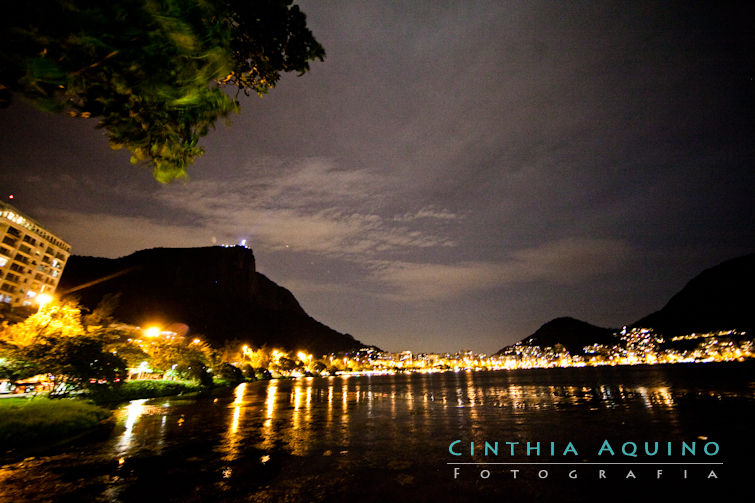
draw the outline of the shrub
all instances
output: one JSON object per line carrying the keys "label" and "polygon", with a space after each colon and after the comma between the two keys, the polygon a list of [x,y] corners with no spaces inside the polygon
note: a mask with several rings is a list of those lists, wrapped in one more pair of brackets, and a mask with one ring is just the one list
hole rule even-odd
{"label": "shrub", "polygon": [[236,384],[240,383],[244,381],[244,375],[241,369],[229,363],[222,363],[217,371],[217,376],[222,380],[232,384]]}
{"label": "shrub", "polygon": [[186,381],[142,380],[125,381],[122,384],[114,386],[99,386],[89,390],[88,396],[98,403],[102,404],[123,402],[137,399],[176,395],[199,391],[201,386],[194,382]]}

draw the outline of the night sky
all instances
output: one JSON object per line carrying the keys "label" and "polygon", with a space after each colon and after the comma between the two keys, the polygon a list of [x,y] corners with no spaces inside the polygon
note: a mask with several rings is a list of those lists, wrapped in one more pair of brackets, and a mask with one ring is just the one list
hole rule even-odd
{"label": "night sky", "polygon": [[149,169],[130,166],[127,153],[111,151],[93,121],[44,114],[18,100],[0,113],[0,189],[4,198],[70,242],[75,254],[116,257],[144,248],[205,246],[246,240],[255,252],[258,270],[292,291],[309,314],[329,326],[387,350],[493,352],[529,334],[554,317],[570,315],[601,326],[620,327],[658,309],[694,275],[725,260],[755,251],[753,91],[755,87],[753,28],[755,16],[750,2],[527,2],[363,1],[298,1],[328,56],[303,77],[287,75],[268,96],[243,98],[241,112],[202,140],[207,153],[189,169],[190,179],[160,186]]}

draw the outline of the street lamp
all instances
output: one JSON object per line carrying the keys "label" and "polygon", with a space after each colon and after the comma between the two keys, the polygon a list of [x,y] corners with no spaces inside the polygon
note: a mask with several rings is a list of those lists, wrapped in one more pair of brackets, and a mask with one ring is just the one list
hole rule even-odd
{"label": "street lamp", "polygon": [[159,336],[161,332],[160,328],[155,326],[151,326],[144,330],[145,336],[152,338],[157,337]]}
{"label": "street lamp", "polygon": [[52,295],[44,293],[39,293],[35,298],[36,303],[39,305],[38,312],[40,312],[47,304],[51,303],[54,299]]}

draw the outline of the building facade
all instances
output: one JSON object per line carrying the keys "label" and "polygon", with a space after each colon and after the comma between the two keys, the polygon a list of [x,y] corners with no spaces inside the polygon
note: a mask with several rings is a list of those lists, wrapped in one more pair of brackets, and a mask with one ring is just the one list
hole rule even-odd
{"label": "building facade", "polygon": [[0,301],[14,306],[28,306],[34,304],[34,298],[41,293],[51,294],[55,291],[66,262],[70,254],[71,248],[69,244],[46,229],[36,221],[9,204],[0,201]]}

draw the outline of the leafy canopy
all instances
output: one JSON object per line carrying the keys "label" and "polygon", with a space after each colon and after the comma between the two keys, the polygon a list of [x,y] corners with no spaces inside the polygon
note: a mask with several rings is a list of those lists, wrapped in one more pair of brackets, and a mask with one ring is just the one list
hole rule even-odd
{"label": "leafy canopy", "polygon": [[[6,10],[0,20],[0,106],[8,106],[14,93],[21,94],[43,109],[97,120],[114,149],[126,148],[132,152],[131,163],[151,163],[156,180],[167,182],[186,175],[186,167],[204,152],[198,143],[217,119],[239,109],[238,92],[263,94],[275,86],[282,72],[306,73],[310,60],[323,60],[325,52],[306,26],[306,17],[291,0],[40,0],[13,4],[15,8]],[[233,98],[224,91],[224,87],[236,88]]]}
{"label": "leafy canopy", "polygon": [[0,377],[17,380],[47,373],[54,386],[50,396],[63,396],[98,382],[114,382],[125,376],[125,364],[123,360],[105,348],[106,336],[101,330],[84,326],[80,309],[75,304],[67,302],[55,302],[45,306],[22,322],[11,325],[4,324],[0,329]]}

